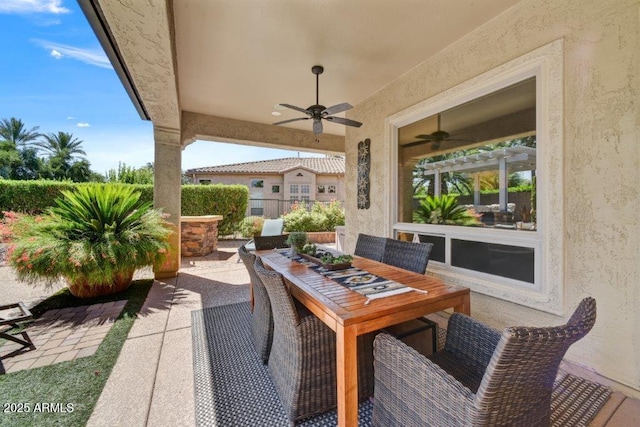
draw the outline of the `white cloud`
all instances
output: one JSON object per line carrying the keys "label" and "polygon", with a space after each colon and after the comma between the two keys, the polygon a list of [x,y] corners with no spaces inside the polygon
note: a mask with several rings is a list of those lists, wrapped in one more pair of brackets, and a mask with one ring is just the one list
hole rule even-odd
{"label": "white cloud", "polygon": [[98,67],[111,69],[113,68],[107,57],[100,48],[90,49],[84,49],[72,46],[54,43],[44,40],[34,39],[33,42],[48,50],[51,50],[51,55],[58,59],[64,56],[92,65],[98,66]]}
{"label": "white cloud", "polygon": [[2,0],[0,3],[0,13],[15,14],[24,14],[41,13],[60,14],[69,13],[70,10],[62,6],[62,0]]}
{"label": "white cloud", "polygon": [[73,116],[69,116],[68,115],[67,120],[73,120],[76,118]]}
{"label": "white cloud", "polygon": [[90,124],[86,122],[79,122],[78,124],[77,122],[77,127],[83,128],[88,127],[90,127]]}

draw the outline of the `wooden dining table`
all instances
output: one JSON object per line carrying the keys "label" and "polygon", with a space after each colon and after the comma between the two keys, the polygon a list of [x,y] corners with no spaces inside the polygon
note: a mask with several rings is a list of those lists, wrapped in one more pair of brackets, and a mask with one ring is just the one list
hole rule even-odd
{"label": "wooden dining table", "polygon": [[337,395],[337,406],[338,426],[358,426],[357,336],[378,330],[432,313],[448,309],[470,315],[470,289],[463,287],[445,284],[435,277],[412,272],[362,257],[354,257],[353,266],[378,276],[427,292],[412,291],[397,295],[369,300],[364,296],[273,250],[265,250],[255,252],[267,267],[282,274],[290,290],[291,294],[336,333]]}

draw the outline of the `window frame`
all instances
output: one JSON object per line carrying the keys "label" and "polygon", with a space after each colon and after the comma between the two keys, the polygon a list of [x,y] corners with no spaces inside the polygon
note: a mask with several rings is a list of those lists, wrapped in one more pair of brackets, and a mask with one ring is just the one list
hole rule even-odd
{"label": "window frame", "polygon": [[[385,122],[385,137],[391,160],[387,215],[391,219],[389,234],[394,235],[399,232],[408,232],[446,236],[446,263],[430,262],[430,270],[448,282],[469,287],[472,291],[513,302],[558,315],[564,315],[564,231],[563,194],[564,190],[563,173],[563,59],[564,41],[560,39],[526,54],[388,117]],[[536,209],[538,230],[517,232],[513,230],[483,229],[470,227],[407,223],[398,222],[398,129],[409,124],[506,87],[531,77],[536,77],[536,116],[537,160],[536,171],[537,205]],[[450,242],[453,238],[535,248],[535,286],[528,283],[450,266]]]}

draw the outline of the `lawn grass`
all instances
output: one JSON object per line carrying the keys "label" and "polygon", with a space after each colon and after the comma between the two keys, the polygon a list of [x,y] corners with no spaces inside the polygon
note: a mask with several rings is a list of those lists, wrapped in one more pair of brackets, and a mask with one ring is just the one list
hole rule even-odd
{"label": "lawn grass", "polygon": [[[76,299],[65,288],[33,308],[32,313],[39,315],[50,309],[85,305],[127,299],[128,302],[94,355],[79,359],[39,368],[25,370],[0,376],[0,426],[82,426],[86,424],[103,389],[137,315],[141,308],[153,282],[151,279],[134,281],[129,289],[116,295],[91,299]],[[19,413],[13,412],[8,404],[22,404],[23,410],[27,403],[30,408],[28,412]],[[58,405],[55,411],[41,411],[46,406],[42,403]]]}

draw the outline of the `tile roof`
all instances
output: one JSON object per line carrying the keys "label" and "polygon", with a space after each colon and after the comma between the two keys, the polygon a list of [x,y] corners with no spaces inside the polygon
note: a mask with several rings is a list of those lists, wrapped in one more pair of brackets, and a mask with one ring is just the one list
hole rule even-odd
{"label": "tile roof", "polygon": [[245,174],[250,173],[263,174],[272,173],[281,174],[293,169],[301,167],[318,174],[345,174],[345,161],[343,157],[309,157],[303,158],[292,157],[286,158],[232,164],[197,168],[187,170],[185,174]]}

